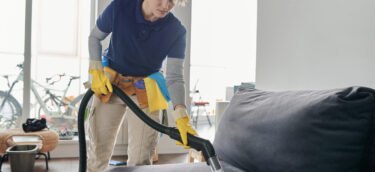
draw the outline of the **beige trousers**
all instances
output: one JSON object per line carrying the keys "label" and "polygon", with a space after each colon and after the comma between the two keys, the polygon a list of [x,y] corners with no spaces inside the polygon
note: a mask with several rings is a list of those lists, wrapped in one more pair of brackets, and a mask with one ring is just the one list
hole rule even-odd
{"label": "beige trousers", "polygon": [[[88,131],[89,135],[88,148],[88,162],[87,166],[88,172],[100,172],[105,171],[111,158],[116,141],[116,137],[119,131],[119,130],[123,120],[125,125],[127,125],[128,141],[128,166],[145,165],[152,164],[151,158],[153,150],[154,150],[158,140],[158,132],[148,126],[135,115],[124,103],[118,96],[113,95],[107,104],[101,103],[99,99],[94,96],[92,106],[90,110],[89,121],[89,127]],[[160,112],[148,113],[148,108],[142,109],[142,110],[158,123],[160,123],[159,116]],[[135,95],[130,98],[138,105]]]}

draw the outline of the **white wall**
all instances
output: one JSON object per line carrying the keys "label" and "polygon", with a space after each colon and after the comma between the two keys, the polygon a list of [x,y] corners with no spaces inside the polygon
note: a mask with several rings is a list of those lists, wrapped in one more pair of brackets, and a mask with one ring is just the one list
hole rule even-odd
{"label": "white wall", "polygon": [[194,2],[192,10],[192,30],[191,73],[191,90],[199,90],[199,94],[193,95],[193,101],[198,101],[201,97],[203,101],[209,101],[211,106],[207,108],[213,110],[217,100],[225,100],[226,96],[226,87],[232,87],[235,85],[239,85],[243,82],[255,82],[255,76],[256,40],[257,16],[257,4],[256,0],[233,0],[228,3],[228,0],[200,0]]}
{"label": "white wall", "polygon": [[256,80],[257,88],[264,89],[280,90],[291,89],[319,89],[341,87],[356,85],[375,87],[375,21],[375,1],[371,0],[269,0],[258,0],[258,29],[257,52],[257,67]]}

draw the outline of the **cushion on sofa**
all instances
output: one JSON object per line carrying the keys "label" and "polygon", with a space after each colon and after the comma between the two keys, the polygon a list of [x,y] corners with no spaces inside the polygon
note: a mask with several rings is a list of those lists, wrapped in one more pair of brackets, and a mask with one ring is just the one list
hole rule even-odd
{"label": "cushion on sofa", "polygon": [[220,159],[245,171],[252,172],[337,172],[368,172],[373,169],[374,151],[374,136],[375,90],[363,87],[351,87],[342,89],[303,91],[288,91],[276,92],[256,90],[240,90],[233,98],[222,118],[215,137],[214,146]]}

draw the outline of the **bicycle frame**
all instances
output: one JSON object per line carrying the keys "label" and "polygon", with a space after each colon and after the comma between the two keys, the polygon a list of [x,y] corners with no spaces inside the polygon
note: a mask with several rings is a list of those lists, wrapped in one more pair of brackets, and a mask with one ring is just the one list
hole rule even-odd
{"label": "bicycle frame", "polygon": [[[59,100],[59,102],[56,102],[58,106],[64,105],[63,102],[67,97],[66,96],[67,93],[72,81],[72,79],[71,79],[68,84],[66,88],[62,90],[50,88],[39,83],[34,80],[31,80],[31,90],[35,97],[38,103],[44,112],[49,116],[63,116],[63,114],[60,108],[58,108],[58,111],[51,111],[47,108],[47,104],[44,101],[42,97],[39,93],[37,89],[37,87],[39,87],[46,91],[46,95],[51,97],[52,99],[53,97],[53,101]],[[0,112],[4,106],[7,99],[11,94],[15,85],[20,81],[23,81],[23,67],[19,65],[17,66],[22,69],[21,70],[16,78],[10,86],[4,99],[1,103],[0,108]],[[53,93],[51,92],[61,92],[63,93],[61,99],[61,100]],[[68,103],[67,107],[68,106],[73,109]]]}

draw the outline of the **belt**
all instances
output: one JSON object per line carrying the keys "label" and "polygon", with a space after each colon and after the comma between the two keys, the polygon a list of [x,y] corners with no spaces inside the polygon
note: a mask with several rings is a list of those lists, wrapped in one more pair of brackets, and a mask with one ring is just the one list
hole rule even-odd
{"label": "belt", "polygon": [[[118,73],[112,69],[108,67],[105,67],[104,69],[106,73],[110,74],[111,76],[111,83],[115,85],[120,88],[123,92],[130,96],[136,96],[138,101],[138,103],[140,108],[144,108],[148,107],[148,100],[146,90],[135,87],[135,82],[136,82],[146,77],[132,76],[125,76],[123,75]],[[108,102],[111,96],[111,94],[104,95],[106,96],[101,97],[102,102]]]}

